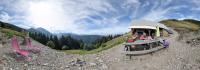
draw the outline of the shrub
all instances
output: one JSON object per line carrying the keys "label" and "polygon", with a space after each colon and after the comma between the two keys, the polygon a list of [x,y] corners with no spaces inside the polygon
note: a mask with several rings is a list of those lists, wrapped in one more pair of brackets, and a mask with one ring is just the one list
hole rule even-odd
{"label": "shrub", "polygon": [[103,43],[102,47],[106,47],[108,45],[104,44]]}
{"label": "shrub", "polygon": [[53,41],[48,41],[46,45],[52,48],[55,48],[55,45]]}
{"label": "shrub", "polygon": [[69,50],[69,46],[64,45],[62,48],[62,50]]}

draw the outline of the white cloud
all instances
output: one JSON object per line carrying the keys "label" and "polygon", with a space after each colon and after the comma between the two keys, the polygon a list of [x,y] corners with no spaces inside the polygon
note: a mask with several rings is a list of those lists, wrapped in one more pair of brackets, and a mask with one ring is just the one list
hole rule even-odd
{"label": "white cloud", "polygon": [[76,34],[94,34],[103,35],[116,34],[121,34],[129,31],[128,27],[125,25],[114,25],[116,26],[104,28],[95,30],[89,30],[82,32]]}
{"label": "white cloud", "polygon": [[[8,21],[14,23],[22,23],[17,25],[27,28],[28,27],[42,27],[52,32],[65,32],[83,34],[103,34],[120,33],[128,31],[126,30],[128,26],[129,25],[119,25],[122,24],[129,24],[127,23],[121,23],[119,19],[119,18],[124,16],[131,15],[126,18],[136,18],[148,20],[158,21],[162,19],[169,18],[164,15],[169,13],[174,10],[185,7],[186,6],[178,5],[179,6],[174,5],[169,7],[168,6],[173,3],[173,0],[166,0],[151,2],[148,0],[143,4],[145,2],[141,2],[138,0],[126,0],[122,2],[123,3],[118,6],[112,5],[110,1],[108,0],[17,0],[19,1],[11,0],[1,0],[0,5],[5,5],[5,8],[0,9],[0,10],[11,11],[13,11],[11,13],[14,13],[14,17],[13,14],[11,17],[8,13],[0,14],[1,20]],[[102,19],[96,19],[89,16],[93,16],[94,14]],[[91,27],[96,29],[90,29],[90,24],[95,25],[97,26],[95,27]],[[199,4],[199,0],[194,0],[195,4]],[[85,20],[86,19],[93,21],[91,23],[83,20]],[[150,11],[146,11],[147,8],[151,8]],[[145,5],[144,9],[141,5]],[[149,6],[149,5],[154,5],[150,7]],[[102,27],[103,28],[98,28],[98,27]],[[184,16],[182,17],[186,17],[188,16]],[[117,8],[120,7],[120,9]],[[140,16],[143,15],[145,16]]]}
{"label": "white cloud", "polygon": [[[117,23],[118,22],[116,19],[110,18],[106,18],[106,17],[101,15],[99,12],[105,12],[116,11],[108,2],[100,0],[94,0],[96,1],[90,0],[91,1],[77,0],[61,0],[57,1],[51,0],[48,0],[44,1],[33,1],[29,2],[29,8],[27,12],[26,10],[27,15],[26,20],[30,21],[31,23],[37,27],[42,27],[50,31],[55,33],[60,32],[80,33],[84,33],[90,34],[96,32],[94,31],[98,31],[98,29],[94,29],[88,30],[88,26],[85,26],[85,24],[76,23],[76,21],[78,21],[82,19],[87,18],[93,21],[95,25],[100,26],[113,25]],[[103,18],[103,20],[98,20],[88,17],[91,15],[96,15]],[[87,32],[90,31],[92,32]]]}
{"label": "white cloud", "polygon": [[190,16],[184,16],[180,18],[177,19],[181,20],[186,19],[190,19],[199,20],[197,18],[192,15]]}
{"label": "white cloud", "polygon": [[12,17],[10,17],[8,13],[3,11],[1,12],[0,13],[0,20],[4,22],[9,22]]}
{"label": "white cloud", "polygon": [[129,2],[131,4],[135,4],[139,3],[139,0],[128,0],[126,1],[129,5]]}
{"label": "white cloud", "polygon": [[164,16],[169,13],[173,10],[176,10],[181,8],[188,7],[184,5],[182,6],[169,7],[165,9],[161,8],[157,9],[152,9],[148,14],[141,18],[141,19],[155,21],[160,21],[160,20],[168,18],[169,17]]}
{"label": "white cloud", "polygon": [[191,0],[191,2],[197,6],[200,6],[200,0]]}
{"label": "white cloud", "polygon": [[42,1],[40,2],[30,2],[30,7],[27,12],[28,12],[28,15],[27,20],[31,22],[37,26],[40,27],[42,27],[48,30],[53,31],[58,29],[59,30],[64,30],[62,31],[66,30],[70,31],[74,29],[71,28],[76,28],[76,27],[73,23],[73,19],[70,18],[70,16],[65,16],[68,14],[64,13],[68,11],[63,10],[62,4],[58,2],[54,2],[48,1],[49,2],[44,1],[44,2]]}

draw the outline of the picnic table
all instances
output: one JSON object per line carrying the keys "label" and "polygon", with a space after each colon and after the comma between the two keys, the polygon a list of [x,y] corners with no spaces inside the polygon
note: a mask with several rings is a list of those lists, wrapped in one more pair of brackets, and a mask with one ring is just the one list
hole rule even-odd
{"label": "picnic table", "polygon": [[[161,46],[163,45],[159,43],[165,39],[159,38],[156,39],[150,40],[136,40],[135,42],[129,43],[125,43],[122,45],[126,45],[124,46],[129,45],[138,45],[147,44],[151,47],[150,48],[149,50],[144,50],[146,49],[139,51],[124,51],[123,53],[127,55],[137,55],[150,53],[161,49],[165,47]],[[156,43],[156,47],[154,48],[152,48],[152,43]],[[130,57],[131,59],[131,56]]]}
{"label": "picnic table", "polygon": [[147,44],[157,42],[159,42],[165,39],[159,38],[156,39],[150,40],[137,40],[133,42],[129,43],[125,43],[122,45],[136,45]]}

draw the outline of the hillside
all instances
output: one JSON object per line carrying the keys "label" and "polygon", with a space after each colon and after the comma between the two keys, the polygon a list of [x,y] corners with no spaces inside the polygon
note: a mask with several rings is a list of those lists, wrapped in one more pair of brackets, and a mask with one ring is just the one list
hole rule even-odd
{"label": "hillside", "polygon": [[100,47],[93,50],[88,51],[82,50],[67,50],[63,51],[66,52],[68,54],[72,53],[75,54],[93,54],[98,53],[103,51],[114,47],[121,44],[125,41],[125,37],[124,39],[125,36],[130,36],[131,35],[130,31],[129,33],[127,33],[123,35],[108,41],[104,43],[100,46],[98,46]]}
{"label": "hillside", "polygon": [[66,36],[70,36],[75,39],[78,40],[82,40],[85,44],[90,45],[96,40],[102,38],[104,36],[98,35],[81,35],[70,33],[60,33],[55,35],[59,36],[57,37]]}
{"label": "hillside", "polygon": [[189,19],[179,20],[173,19],[169,19],[167,20],[163,20],[159,22],[162,23],[169,27],[170,27],[177,31],[180,35],[178,38],[179,41],[183,41],[186,42],[188,40],[199,37],[199,35],[198,35],[200,32],[200,21],[199,20]]}
{"label": "hillside", "polygon": [[41,27],[38,28],[34,29],[36,28],[31,28],[26,31],[38,33],[42,33],[46,35],[52,35],[52,33],[43,28],[39,28]]}
{"label": "hillside", "polygon": [[14,30],[20,32],[23,30],[26,30],[24,29],[19,27],[12,24],[7,23],[3,22],[0,21],[0,27],[2,28]]}
{"label": "hillside", "polygon": [[191,30],[195,30],[193,31],[198,30],[200,29],[200,21],[191,19],[178,20],[174,19],[169,19],[167,20],[163,20],[159,22],[162,23],[169,27],[175,28],[176,29],[185,28]]}

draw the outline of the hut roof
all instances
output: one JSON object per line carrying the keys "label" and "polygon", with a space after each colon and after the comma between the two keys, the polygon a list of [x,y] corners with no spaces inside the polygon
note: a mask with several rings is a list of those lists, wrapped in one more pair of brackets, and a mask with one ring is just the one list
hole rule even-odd
{"label": "hut roof", "polygon": [[130,27],[128,28],[136,28],[149,29],[156,29],[157,25],[158,26],[161,28],[169,30],[168,29],[164,24],[163,24],[156,22],[144,20],[139,20],[141,21],[137,20],[139,21],[133,21]]}

